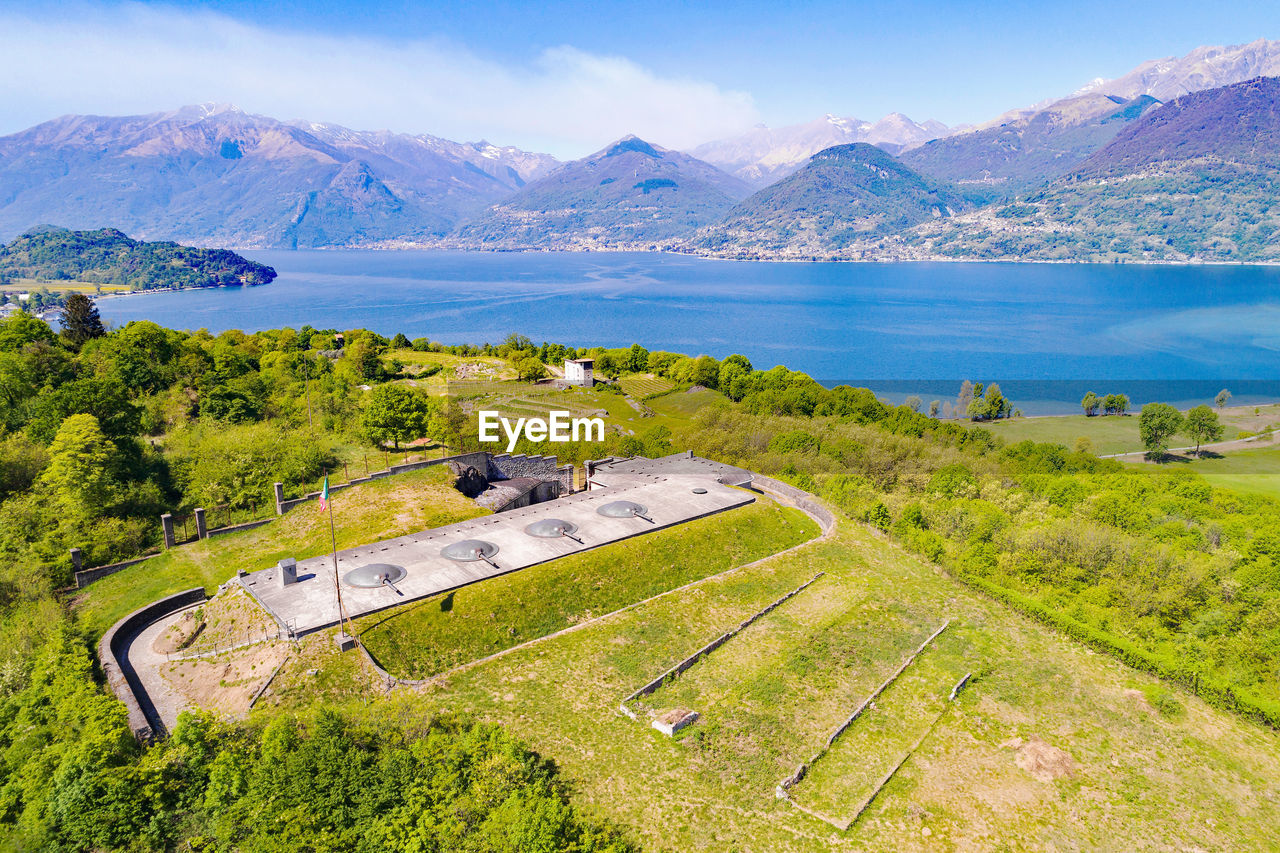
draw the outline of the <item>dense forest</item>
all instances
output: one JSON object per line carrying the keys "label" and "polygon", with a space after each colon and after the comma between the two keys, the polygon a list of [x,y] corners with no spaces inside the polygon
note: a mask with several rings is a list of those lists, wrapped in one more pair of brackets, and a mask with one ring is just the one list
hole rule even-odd
{"label": "dense forest", "polygon": [[25,279],[53,283],[61,281],[127,286],[133,289],[176,289],[222,286],[267,284],[277,276],[275,270],[268,266],[251,261],[229,250],[196,248],[169,242],[144,242],[131,239],[118,230],[110,228],[92,231],[77,231],[49,227],[30,230],[0,249],[0,279]]}
{"label": "dense forest", "polygon": [[[528,380],[566,357],[592,355],[603,377],[656,373],[683,391],[698,386],[722,393],[681,426],[609,434],[604,445],[523,444],[517,449],[577,460],[615,453],[657,455],[683,448],[784,479],[824,497],[851,518],[873,525],[967,583],[1093,646],[1269,725],[1280,723],[1280,504],[1215,488],[1186,471],[1137,470],[1056,444],[1006,443],[974,423],[941,419],[938,405],[887,406],[866,389],[828,388],[784,366],[760,371],[740,354],[720,360],[632,348],[582,350],[514,335],[498,345],[452,346],[361,330],[281,329],[252,333],[179,332],[141,321],[108,331],[80,296],[59,331],[23,312],[0,322],[0,738],[0,824],[19,850],[167,849],[184,840],[190,849],[293,850],[302,849],[625,850],[627,841],[580,814],[554,769],[497,730],[460,721],[406,719],[384,725],[319,707],[299,715],[235,725],[187,716],[167,742],[146,748],[132,742],[122,708],[98,681],[90,637],[58,593],[71,579],[67,548],[80,547],[91,566],[136,555],[156,545],[159,513],[199,506],[261,507],[277,480],[295,495],[344,462],[423,439],[452,450],[475,446],[474,413],[420,386],[439,366],[403,365],[414,351],[501,359]],[[995,385],[969,385],[950,410],[974,420],[1008,415],[1011,407]],[[1177,692],[1162,697],[1162,713],[1179,713]]]}

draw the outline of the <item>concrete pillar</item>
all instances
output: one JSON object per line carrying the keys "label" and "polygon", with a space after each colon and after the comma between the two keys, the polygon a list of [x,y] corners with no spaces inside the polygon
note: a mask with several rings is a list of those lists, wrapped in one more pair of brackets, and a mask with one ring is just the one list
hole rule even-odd
{"label": "concrete pillar", "polygon": [[69,552],[73,568],[73,572],[78,572],[83,569],[82,560],[82,553],[81,549],[77,547],[72,547]]}
{"label": "concrete pillar", "polygon": [[287,558],[278,561],[279,575],[279,586],[282,588],[297,582],[297,570],[295,558]]}
{"label": "concrete pillar", "polygon": [[196,508],[194,512],[197,534],[197,538],[202,540],[208,538],[205,508]]}
{"label": "concrete pillar", "polygon": [[163,528],[164,547],[167,549],[174,547],[176,543],[172,514],[166,513],[161,516],[162,530]]}
{"label": "concrete pillar", "polygon": [[276,509],[276,513],[279,517],[284,514],[283,504],[284,500],[284,494],[283,483],[277,482],[273,484]]}

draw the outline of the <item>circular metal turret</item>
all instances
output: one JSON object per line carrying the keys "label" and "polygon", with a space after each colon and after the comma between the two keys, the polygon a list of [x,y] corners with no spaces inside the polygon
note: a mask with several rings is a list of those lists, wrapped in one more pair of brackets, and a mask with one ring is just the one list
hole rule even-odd
{"label": "circular metal turret", "polygon": [[603,516],[613,518],[622,518],[645,517],[648,513],[647,508],[641,504],[626,500],[620,500],[604,504],[598,508],[597,513]]}
{"label": "circular metal turret", "polygon": [[525,527],[525,533],[536,538],[546,538],[550,539],[573,535],[578,529],[576,524],[557,518],[545,518],[534,522]]}
{"label": "circular metal turret", "polygon": [[357,567],[344,574],[343,581],[346,585],[358,588],[375,588],[383,585],[388,582],[395,583],[406,577],[407,573],[403,567],[395,565],[382,563],[374,563]]}
{"label": "circular metal turret", "polygon": [[498,552],[498,547],[493,543],[481,540],[468,539],[449,544],[441,550],[441,556],[459,562],[469,562],[489,559]]}

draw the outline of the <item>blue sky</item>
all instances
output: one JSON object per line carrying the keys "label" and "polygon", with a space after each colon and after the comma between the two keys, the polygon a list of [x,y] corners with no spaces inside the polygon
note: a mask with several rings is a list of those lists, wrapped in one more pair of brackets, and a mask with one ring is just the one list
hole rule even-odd
{"label": "blue sky", "polygon": [[685,147],[761,122],[776,126],[832,113],[875,119],[893,110],[950,124],[984,121],[1008,109],[1068,93],[1093,78],[1119,76],[1146,59],[1182,54],[1199,45],[1238,43],[1280,36],[1280,4],[1217,2],[1116,3],[940,2],[929,0],[886,2],[531,3],[511,0],[359,3],[227,0],[223,2],[117,3],[0,3],[0,132],[11,132],[66,112],[146,112],[202,101],[227,101],[274,116],[492,141],[578,157],[631,130],[673,147]]}

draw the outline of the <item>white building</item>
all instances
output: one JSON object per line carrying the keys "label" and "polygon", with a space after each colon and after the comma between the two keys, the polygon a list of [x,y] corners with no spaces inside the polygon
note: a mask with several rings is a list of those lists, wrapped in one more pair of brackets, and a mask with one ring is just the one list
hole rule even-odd
{"label": "white building", "polygon": [[588,387],[592,387],[594,382],[593,373],[594,358],[566,360],[564,366],[564,379],[570,384]]}

